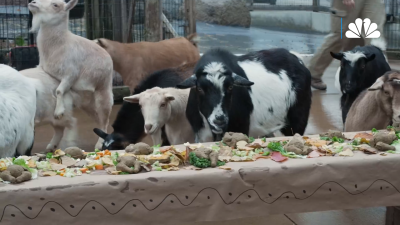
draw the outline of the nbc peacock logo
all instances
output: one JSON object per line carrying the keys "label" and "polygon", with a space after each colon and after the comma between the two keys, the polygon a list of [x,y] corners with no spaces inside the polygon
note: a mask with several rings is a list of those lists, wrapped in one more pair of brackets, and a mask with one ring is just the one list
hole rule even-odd
{"label": "nbc peacock logo", "polygon": [[354,23],[350,23],[348,27],[349,29],[345,34],[347,38],[361,38],[361,32],[363,27],[364,29],[365,38],[379,38],[381,34],[380,33],[377,29],[378,27],[376,23],[371,23],[371,19],[366,18],[363,20],[359,18],[357,18]]}

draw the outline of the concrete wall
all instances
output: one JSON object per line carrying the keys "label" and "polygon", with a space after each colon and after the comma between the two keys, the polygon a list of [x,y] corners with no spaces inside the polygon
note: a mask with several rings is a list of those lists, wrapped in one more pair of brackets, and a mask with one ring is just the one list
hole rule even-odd
{"label": "concrete wall", "polygon": [[286,28],[291,30],[308,31],[313,31],[323,33],[328,33],[330,30],[330,13],[326,12],[299,11],[286,11],[282,10],[277,11],[262,10],[258,11],[251,11],[251,18],[252,20],[251,25],[252,27],[265,28]]}

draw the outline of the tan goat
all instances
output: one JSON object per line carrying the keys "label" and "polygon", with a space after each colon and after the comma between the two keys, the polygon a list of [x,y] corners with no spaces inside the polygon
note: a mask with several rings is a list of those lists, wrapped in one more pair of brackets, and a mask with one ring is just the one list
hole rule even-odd
{"label": "tan goat", "polygon": [[126,44],[105,39],[94,40],[111,55],[115,69],[121,76],[125,85],[129,87],[131,92],[146,76],[154,72],[165,69],[179,66],[185,63],[197,61],[200,57],[196,42],[194,40],[197,35],[193,34],[186,38],[181,37],[165,40],[158,42],[143,42]]}
{"label": "tan goat", "polygon": [[397,126],[400,122],[400,72],[396,71],[389,71],[379,78],[376,81],[370,88],[359,95],[352,105],[347,116],[345,127],[346,132],[371,130],[373,128],[380,129],[384,129],[392,123]]}
{"label": "tan goat", "polygon": [[[91,103],[90,113],[99,124],[102,129],[106,130],[108,126],[110,113],[113,105],[112,88],[112,80],[113,66],[111,57],[105,50],[92,41],[73,34],[68,30],[69,12],[77,4],[78,0],[71,0],[67,3],[62,0],[33,0],[28,6],[33,15],[32,31],[38,32],[37,43],[40,59],[39,67],[59,81],[60,83],[56,90],[56,95],[57,101],[54,116],[59,119],[63,117],[65,111],[65,107],[63,99],[64,94],[72,89],[80,95],[82,99]],[[101,148],[103,140],[100,137],[95,148]]]}

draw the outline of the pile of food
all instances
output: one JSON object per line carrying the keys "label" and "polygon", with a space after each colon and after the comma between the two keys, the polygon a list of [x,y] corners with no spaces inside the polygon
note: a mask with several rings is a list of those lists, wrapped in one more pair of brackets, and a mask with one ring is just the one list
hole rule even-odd
{"label": "pile of food", "polygon": [[354,155],[353,151],[361,151],[367,154],[375,154],[379,153],[384,156],[388,154],[400,154],[400,129],[389,126],[387,130],[379,131],[374,129],[370,132],[357,133],[352,139],[347,139],[342,132],[333,130],[319,135],[319,138],[310,138],[296,134],[290,139],[278,141],[271,141],[264,139],[255,139],[240,133],[226,132],[221,142],[213,144],[200,144],[192,145],[188,143],[184,144],[186,149],[180,151],[173,146],[162,147],[158,146],[151,147],[144,143],[131,144],[123,151],[102,151],[88,152],[76,147],[71,147],[64,150],[58,149],[54,153],[40,154],[33,156],[21,156],[17,158],[6,158],[0,159],[0,181],[7,183],[19,183],[40,177],[50,176],[75,177],[83,174],[100,173],[115,175],[134,174],[141,172],[160,171],[176,171],[180,169],[188,169],[201,170],[209,167],[229,170],[228,162],[246,162],[261,159],[270,159],[277,162],[282,162],[292,158],[300,159],[327,156],[343,156],[350,157]]}

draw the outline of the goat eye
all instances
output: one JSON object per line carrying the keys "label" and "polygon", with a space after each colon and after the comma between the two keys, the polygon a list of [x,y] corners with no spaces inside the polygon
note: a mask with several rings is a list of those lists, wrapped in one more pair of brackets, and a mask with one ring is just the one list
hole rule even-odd
{"label": "goat eye", "polygon": [[199,87],[197,87],[197,90],[200,92],[204,91]]}
{"label": "goat eye", "polygon": [[384,91],[385,96],[386,95],[389,95],[389,92],[388,91]]}
{"label": "goat eye", "polygon": [[167,104],[163,103],[159,106],[162,108],[166,106],[166,105]]}
{"label": "goat eye", "polygon": [[58,7],[58,5],[57,4],[53,4],[54,7]]}
{"label": "goat eye", "polygon": [[233,86],[232,85],[228,87],[228,90],[231,91],[233,90]]}

